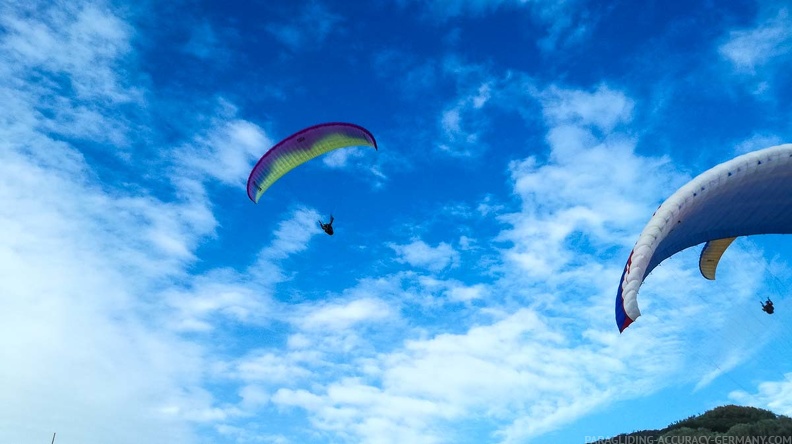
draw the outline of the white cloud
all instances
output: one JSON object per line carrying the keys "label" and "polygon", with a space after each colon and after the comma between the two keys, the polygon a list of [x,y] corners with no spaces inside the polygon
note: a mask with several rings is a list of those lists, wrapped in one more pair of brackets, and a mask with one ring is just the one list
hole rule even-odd
{"label": "white cloud", "polygon": [[261,248],[254,262],[243,273],[227,268],[210,269],[202,274],[193,276],[188,286],[181,289],[171,288],[164,291],[164,298],[175,311],[167,320],[172,329],[183,332],[208,332],[213,330],[226,319],[251,326],[262,326],[272,322],[285,320],[284,306],[273,299],[275,285],[289,279],[288,275],[282,270],[280,262],[307,249],[310,239],[320,231],[316,226],[317,211],[299,206],[279,223],[269,244]]}
{"label": "white cloud", "polygon": [[769,134],[759,134],[757,133],[737,144],[734,151],[735,156],[762,149],[782,144],[785,141],[778,136]]}
{"label": "white cloud", "polygon": [[[2,22],[7,31],[0,39],[0,52],[6,62],[0,70],[0,93],[12,101],[0,109],[0,157],[0,191],[4,204],[0,210],[0,225],[7,235],[0,239],[0,289],[5,301],[0,317],[2,380],[15,382],[3,390],[7,401],[0,414],[12,427],[3,427],[0,436],[2,442],[23,442],[52,430],[79,442],[155,442],[165,438],[174,443],[195,442],[191,423],[225,419],[234,412],[218,406],[204,389],[206,360],[203,348],[172,334],[163,324],[168,312],[159,295],[164,285],[183,276],[185,267],[193,263],[198,242],[213,233],[216,223],[200,189],[181,200],[168,202],[140,182],[101,181],[107,172],[94,163],[97,148],[113,155],[116,144],[128,142],[126,107],[139,106],[144,94],[126,84],[132,78],[123,71],[131,59],[131,28],[101,2],[20,3],[3,5]],[[127,178],[135,158],[120,156],[123,161],[113,173]],[[92,143],[71,144],[73,139]],[[24,82],[33,76],[39,81]]]}
{"label": "white cloud", "polygon": [[522,209],[519,213],[500,216],[511,228],[501,233],[500,239],[514,242],[515,246],[504,253],[507,260],[516,264],[521,272],[535,279],[547,279],[570,267],[574,268],[586,261],[579,251],[594,251],[616,244],[628,245],[635,240],[624,236],[639,223],[645,221],[662,198],[672,190],[665,179],[661,179],[661,173],[671,175],[676,183],[681,179],[673,176],[667,159],[642,158],[633,154],[634,141],[613,130],[631,120],[632,101],[619,92],[603,86],[592,92],[562,89],[551,85],[547,90],[534,93],[542,102],[549,127],[547,141],[550,147],[549,161],[542,165],[535,156],[510,163],[510,168],[515,194],[521,198]]}
{"label": "white cloud", "polygon": [[[10,210],[0,212],[0,224],[6,233],[19,233],[0,242],[0,259],[4,275],[0,282],[0,291],[6,297],[1,316],[0,334],[6,339],[0,345],[0,355],[6,364],[0,372],[4,381],[15,381],[3,391],[10,407],[1,411],[4,419],[20,426],[0,432],[3,441],[23,442],[31,436],[29,412],[36,412],[36,423],[82,441],[101,440],[132,442],[170,436],[173,442],[189,442],[192,438],[182,409],[212,409],[211,401],[196,391],[202,379],[200,370],[203,358],[199,348],[155,329],[158,316],[146,317],[159,306],[151,293],[154,282],[173,277],[192,254],[185,256],[182,249],[161,248],[160,238],[191,245],[197,233],[188,224],[178,223],[173,226],[158,226],[149,216],[163,213],[179,220],[169,207],[148,199],[119,199],[109,196],[79,173],[46,172],[50,186],[71,197],[63,200],[61,194],[33,192],[25,177],[43,177],[32,159],[7,150],[3,153],[3,207]],[[115,423],[117,417],[125,417],[124,424],[105,427],[100,424]],[[156,413],[165,403],[173,408],[162,414]]]}
{"label": "white cloud", "polygon": [[467,285],[455,279],[448,279],[444,280],[435,278],[430,276],[417,276],[417,280],[420,286],[420,290],[428,293],[426,302],[430,305],[440,302],[436,299],[441,297],[449,302],[458,303],[467,303],[487,297],[490,293],[491,289],[488,285],[481,283],[476,283],[471,285]]}
{"label": "white cloud", "polygon": [[[264,351],[262,352],[252,353],[235,364],[235,371],[238,377],[247,382],[262,382],[284,386],[294,385],[304,378],[311,376],[311,372],[300,363],[301,359],[299,354],[291,353],[276,353]],[[245,388],[249,394],[252,389],[250,385]]]}
{"label": "white cloud", "polygon": [[321,404],[321,400],[319,396],[313,394],[303,389],[294,390],[281,388],[272,396],[272,401],[280,405],[301,407],[307,409],[311,409]]}
{"label": "white cloud", "polygon": [[755,393],[748,393],[744,391],[736,391],[731,393],[729,397],[737,402],[747,405],[754,405],[769,409],[775,413],[790,416],[792,416],[792,372],[784,375],[784,380],[763,382],[758,385],[758,391]]}
{"label": "white cloud", "polygon": [[336,150],[323,156],[322,159],[324,164],[332,168],[343,168],[350,164],[354,159],[358,159],[370,153],[365,152],[371,150],[358,147],[352,147],[346,149]]}
{"label": "white cloud", "polygon": [[415,267],[422,267],[434,271],[440,271],[448,267],[453,267],[457,265],[459,261],[459,254],[451,245],[441,241],[435,248],[420,240],[416,240],[408,244],[403,245],[391,244],[390,246],[399,256],[398,260]]}
{"label": "white cloud", "polygon": [[596,127],[606,133],[611,132],[618,124],[629,123],[633,108],[633,102],[618,91],[615,91],[604,85],[600,85],[595,92],[564,89],[552,85],[540,95],[544,106],[544,114],[549,123],[554,126],[564,123],[578,125],[585,127],[590,126]]}
{"label": "white cloud", "polygon": [[170,316],[169,322],[176,331],[208,332],[215,328],[214,323],[218,321],[215,317],[219,316],[250,324],[262,324],[272,317],[276,309],[270,299],[270,292],[263,284],[257,287],[247,284],[246,278],[228,270],[212,270],[205,275],[193,277],[190,289],[166,291],[165,299],[176,312]]}
{"label": "white cloud", "polygon": [[[304,408],[319,428],[349,435],[354,440],[376,443],[389,443],[407,439],[430,443],[470,441],[450,426],[439,425],[471,417],[484,418],[497,422],[527,415],[536,419],[529,424],[521,423],[503,430],[504,442],[518,442],[552,428],[593,407],[607,397],[611,374],[622,365],[607,352],[567,346],[569,339],[557,329],[546,324],[535,312],[523,309],[492,324],[473,328],[461,335],[441,334],[429,339],[409,341],[404,348],[379,358],[378,371],[372,374],[379,382],[353,377],[340,379],[314,391],[282,389],[272,398],[275,403]],[[555,413],[559,404],[571,413]]]}
{"label": "white cloud", "polygon": [[[0,44],[0,54],[6,62],[0,69],[0,93],[8,113],[8,120],[2,131],[13,131],[16,137],[32,125],[45,133],[55,135],[59,139],[91,140],[115,145],[109,152],[123,153],[132,138],[127,121],[113,118],[119,105],[144,103],[143,93],[129,84],[130,76],[120,76],[115,73],[127,58],[132,58],[131,47],[132,30],[128,25],[109,11],[99,2],[65,2],[61,5],[38,8],[35,3],[18,2],[6,5],[0,23],[5,31]],[[31,77],[40,78],[39,82],[27,82]]]}
{"label": "white cloud", "polygon": [[756,69],[788,55],[792,49],[792,20],[787,9],[780,9],[775,16],[769,17],[759,23],[752,29],[737,30],[730,32],[728,40],[719,47],[719,51],[722,57],[728,60],[739,71],[750,73],[755,73]]}
{"label": "white cloud", "polygon": [[481,283],[470,286],[461,285],[453,286],[448,290],[448,296],[451,301],[467,302],[487,297],[488,291],[487,286]]}
{"label": "white cloud", "polygon": [[294,321],[302,330],[321,330],[329,334],[336,331],[348,329],[359,323],[379,322],[393,316],[393,310],[383,301],[371,298],[364,298],[346,302],[326,303],[307,308],[305,312],[300,314]]}
{"label": "white cloud", "polygon": [[136,94],[126,88],[115,72],[118,62],[129,52],[132,29],[122,20],[105,9],[101,2],[63,2],[56,7],[42,8],[41,13],[30,16],[26,15],[4,14],[2,21],[8,31],[3,40],[4,53],[11,56],[20,69],[42,69],[53,74],[65,74],[77,97],[83,99],[96,98],[109,99],[115,102],[125,102],[134,98]]}
{"label": "white cloud", "polygon": [[252,165],[256,161],[272,146],[272,142],[259,127],[252,123],[238,119],[223,121],[218,121],[205,137],[198,138],[194,143],[183,148],[183,152],[179,154],[185,168],[195,169],[201,173],[229,185],[244,188]]}
{"label": "white cloud", "polygon": [[253,272],[272,260],[283,259],[293,254],[303,251],[307,248],[309,242],[314,235],[321,233],[320,229],[317,222],[321,217],[315,209],[310,209],[301,207],[294,210],[291,217],[279,223],[277,228],[274,232],[274,238],[271,244],[260,252],[259,257],[259,263],[249,268]]}
{"label": "white cloud", "polygon": [[484,68],[474,65],[466,65],[450,57],[445,63],[446,72],[456,77],[460,94],[458,98],[444,109],[439,119],[442,137],[439,143],[441,151],[457,156],[468,157],[480,154],[489,146],[486,131],[492,124],[490,110],[519,112],[530,125],[535,115],[533,101],[537,99],[542,106],[542,114],[550,128],[547,138],[554,146],[553,154],[560,156],[573,151],[582,144],[587,145],[603,134],[609,134],[631,122],[635,103],[621,92],[602,84],[592,91],[569,89],[553,85],[542,90],[537,88],[533,80],[518,73],[510,72],[498,78],[488,74]]}

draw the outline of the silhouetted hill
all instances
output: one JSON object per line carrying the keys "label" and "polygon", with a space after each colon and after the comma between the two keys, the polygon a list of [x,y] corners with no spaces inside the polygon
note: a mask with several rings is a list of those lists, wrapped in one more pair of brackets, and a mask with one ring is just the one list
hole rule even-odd
{"label": "silhouetted hill", "polygon": [[[597,441],[593,444],[644,444],[679,443],[686,442],[673,437],[720,437],[724,436],[741,437],[787,437],[791,439],[778,441],[792,444],[792,418],[759,408],[727,405],[712,409],[700,415],[675,422],[663,429],[638,431],[627,434],[621,434],[612,438]],[[757,442],[775,442],[778,440],[764,441]],[[691,440],[691,442],[700,442],[700,440]],[[710,440],[714,443],[720,441]]]}

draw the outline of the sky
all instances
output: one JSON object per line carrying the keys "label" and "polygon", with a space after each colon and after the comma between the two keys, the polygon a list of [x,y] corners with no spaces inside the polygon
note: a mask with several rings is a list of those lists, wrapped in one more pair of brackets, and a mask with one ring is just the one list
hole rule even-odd
{"label": "sky", "polygon": [[[372,443],[571,443],[669,424],[723,404],[749,405],[792,416],[792,242],[781,234],[740,238],[723,257],[716,282],[703,279],[696,268],[700,245],[674,255],[648,276],[638,296],[643,315],[621,335],[614,321],[614,302],[623,266],[638,236],[658,205],[695,175],[740,154],[792,141],[792,7],[786,0],[680,1],[509,0],[225,1],[2,0],[0,9],[0,306],[0,443],[59,443]],[[309,125],[335,121],[361,124],[375,135],[380,149],[348,148],[319,157],[285,175],[254,205],[244,189],[252,166],[274,143]],[[326,236],[316,222],[334,216],[335,236]],[[761,313],[759,300],[773,298],[776,314]]]}

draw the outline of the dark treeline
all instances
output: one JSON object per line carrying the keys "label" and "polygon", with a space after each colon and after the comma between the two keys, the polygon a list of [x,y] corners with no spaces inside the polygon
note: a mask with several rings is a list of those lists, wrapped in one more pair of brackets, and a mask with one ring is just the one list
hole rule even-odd
{"label": "dark treeline", "polygon": [[613,444],[640,441],[628,438],[638,437],[644,437],[646,442],[673,442],[670,438],[682,436],[700,437],[739,436],[764,437],[775,437],[779,436],[792,437],[792,418],[783,415],[779,415],[767,410],[751,407],[745,407],[733,405],[727,405],[712,409],[700,415],[677,421],[660,430],[645,430],[619,435],[609,439],[597,441],[593,444]]}

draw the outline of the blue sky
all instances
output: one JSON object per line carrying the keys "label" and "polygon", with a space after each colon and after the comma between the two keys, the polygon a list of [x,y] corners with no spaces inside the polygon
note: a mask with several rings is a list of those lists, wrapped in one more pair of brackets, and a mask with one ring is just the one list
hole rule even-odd
{"label": "blue sky", "polygon": [[[678,254],[651,273],[639,294],[643,316],[620,336],[614,320],[614,298],[625,259],[653,211],[671,193],[699,173],[736,155],[792,140],[792,10],[786,1],[704,1],[412,0],[255,2],[7,1],[0,7],[0,269],[0,443],[41,443],[57,432],[61,443],[566,443],[664,425],[722,404],[737,402],[792,415],[792,324],[790,240],[778,235],[739,239],[722,260],[717,282],[705,281],[697,271],[698,246]],[[329,121],[349,121],[370,129],[381,148],[339,150],[292,171],[253,205],[244,185],[254,163],[273,143],[304,127]],[[325,236],[315,223],[334,213],[336,236]],[[757,303],[767,295],[776,300],[776,315],[766,316]]]}

